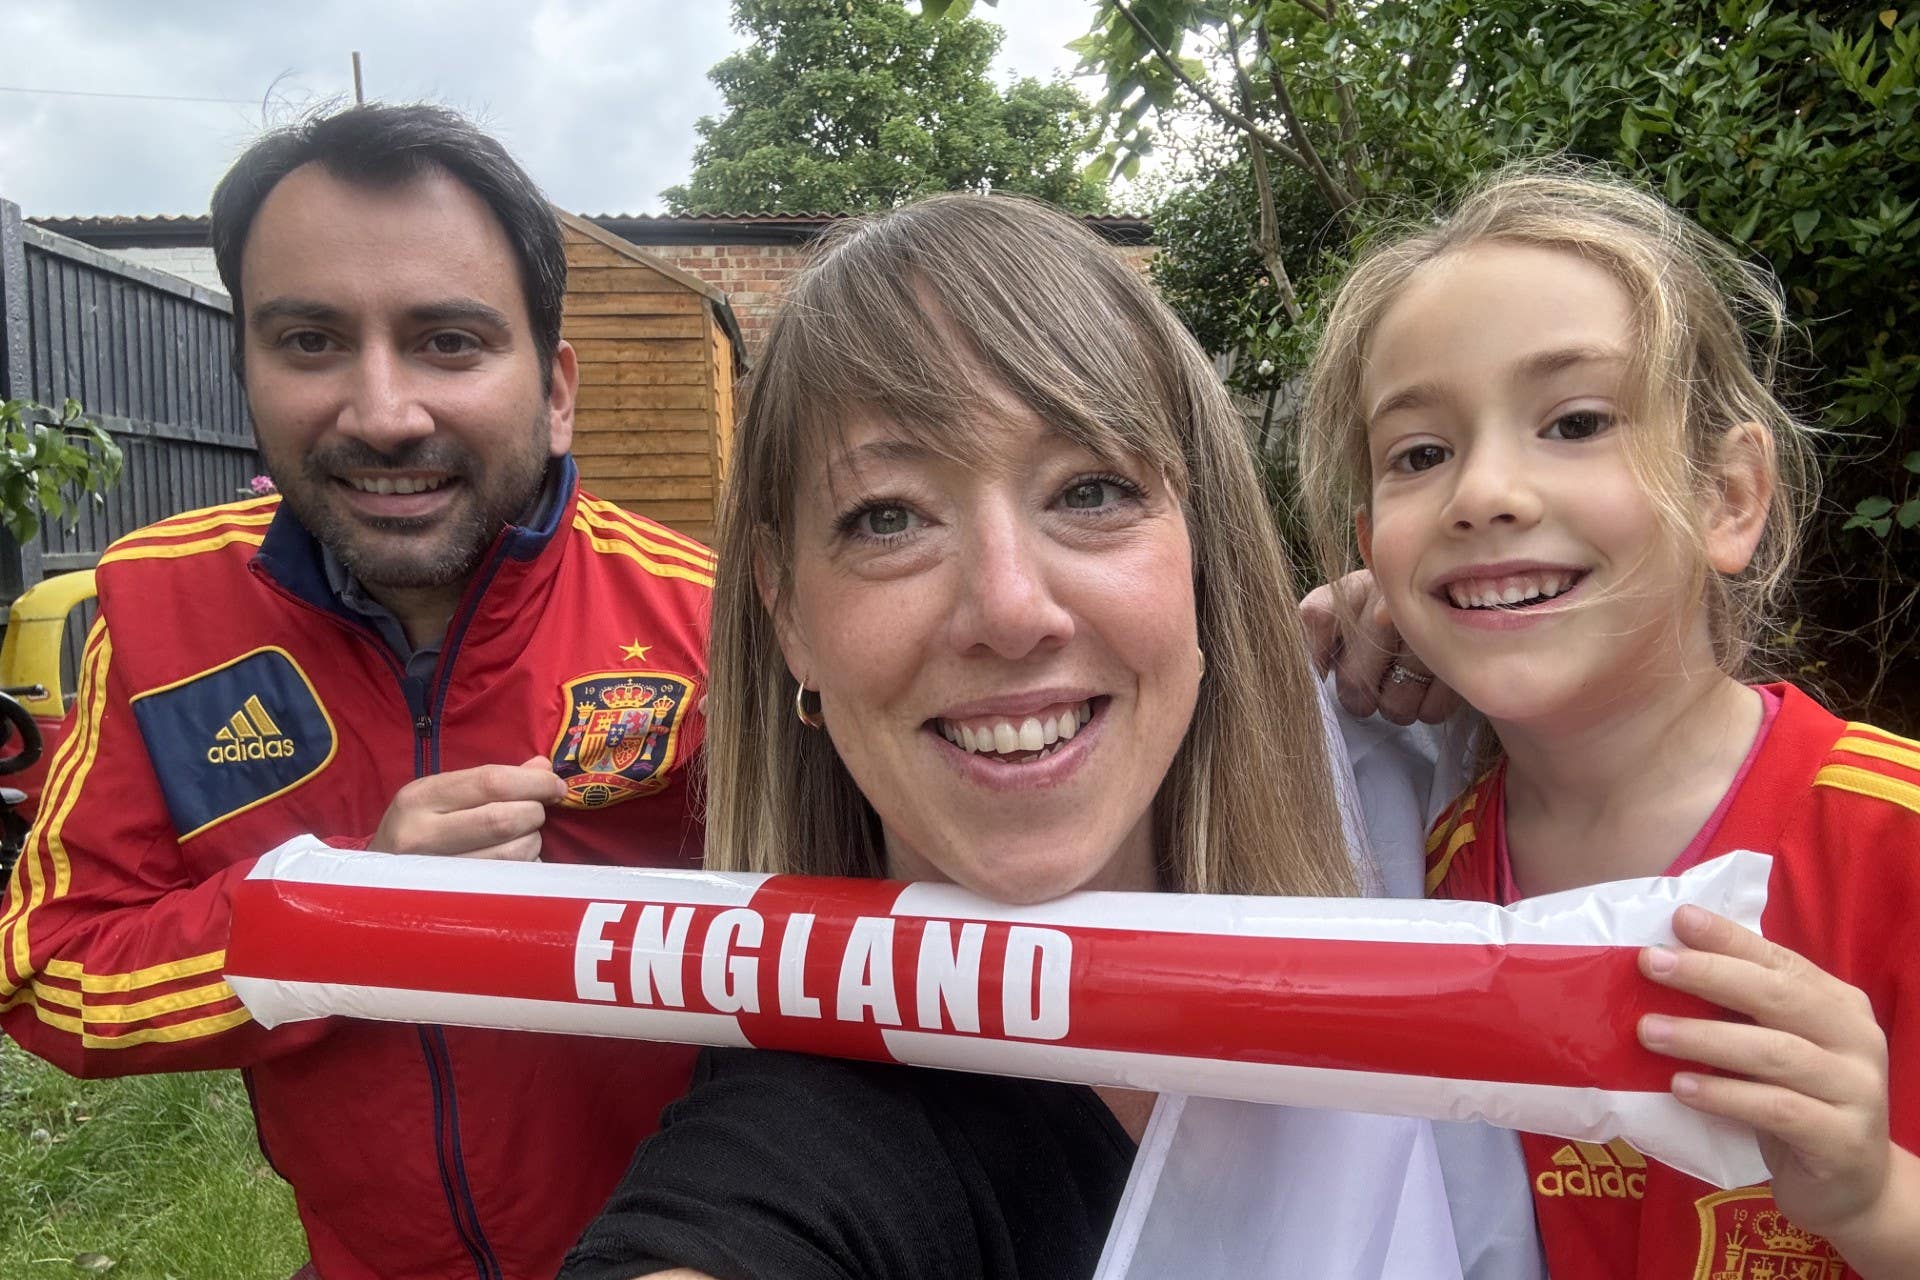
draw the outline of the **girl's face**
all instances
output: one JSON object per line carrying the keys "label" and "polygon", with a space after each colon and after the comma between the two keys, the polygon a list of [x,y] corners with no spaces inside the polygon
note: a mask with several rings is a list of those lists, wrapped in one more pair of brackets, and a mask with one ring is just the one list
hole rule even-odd
{"label": "girl's face", "polygon": [[1705,607],[1693,579],[1691,555],[1663,528],[1649,494],[1628,463],[1622,405],[1633,334],[1631,299],[1607,272],[1571,252],[1488,242],[1448,255],[1421,269],[1383,316],[1369,345],[1361,393],[1372,473],[1371,503],[1359,522],[1362,549],[1412,650],[1493,722],[1548,724],[1622,704],[1654,680],[1713,667]]}
{"label": "girl's face", "polygon": [[1002,901],[1029,902],[1088,887],[1155,888],[1151,814],[1154,798],[1192,716],[1200,676],[1191,554],[1183,510],[1163,479],[1137,464],[1104,462],[1047,427],[1028,410],[1005,398],[977,424],[987,464],[963,463],[932,453],[877,418],[858,418],[804,468],[796,505],[793,586],[778,620],[791,673],[817,690],[833,746],[882,821],[890,876],[953,881]]}

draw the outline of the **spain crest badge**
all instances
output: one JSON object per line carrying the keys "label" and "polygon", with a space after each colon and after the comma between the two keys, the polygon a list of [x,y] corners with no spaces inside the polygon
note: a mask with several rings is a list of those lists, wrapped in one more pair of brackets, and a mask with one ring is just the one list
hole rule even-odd
{"label": "spain crest badge", "polygon": [[651,671],[597,672],[566,681],[562,690],[569,714],[549,755],[555,772],[568,786],[567,808],[595,809],[661,790],[666,784],[666,776],[676,760],[682,724],[694,694],[694,680],[674,673]]}
{"label": "spain crest badge", "polygon": [[1701,1229],[1700,1251],[1695,1272],[1695,1280],[1840,1280],[1847,1268],[1829,1242],[1795,1226],[1780,1214],[1766,1185],[1713,1193],[1695,1202]]}

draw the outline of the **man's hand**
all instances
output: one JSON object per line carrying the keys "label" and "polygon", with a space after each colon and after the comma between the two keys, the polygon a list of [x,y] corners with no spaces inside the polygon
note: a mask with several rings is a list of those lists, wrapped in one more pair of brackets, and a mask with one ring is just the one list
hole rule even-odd
{"label": "man's hand", "polygon": [[1362,569],[1316,588],[1301,601],[1301,613],[1316,670],[1334,672],[1336,697],[1345,711],[1359,720],[1377,713],[1392,723],[1411,726],[1416,720],[1438,725],[1459,708],[1461,699],[1405,648],[1369,570]]}
{"label": "man's hand", "polygon": [[1772,1177],[1773,1194],[1782,1211],[1799,1226],[1827,1237],[1854,1268],[1867,1277],[1920,1275],[1920,1160],[1891,1141],[1889,1133],[1889,1062],[1887,1040],[1865,995],[1797,954],[1719,915],[1690,905],[1676,911],[1672,923],[1681,948],[1653,947],[1642,951],[1641,971],[1654,982],[1698,996],[1736,1015],[1727,1021],[1647,1015],[1640,1020],[1639,1037],[1648,1048],[1724,1072],[1682,1070],[1671,1081],[1674,1095],[1690,1108],[1753,1126]]}
{"label": "man's hand", "polygon": [[368,847],[385,852],[527,861],[538,860],[547,807],[566,798],[566,785],[553,774],[549,759],[538,755],[516,766],[487,765],[419,778],[402,787],[390,805]]}

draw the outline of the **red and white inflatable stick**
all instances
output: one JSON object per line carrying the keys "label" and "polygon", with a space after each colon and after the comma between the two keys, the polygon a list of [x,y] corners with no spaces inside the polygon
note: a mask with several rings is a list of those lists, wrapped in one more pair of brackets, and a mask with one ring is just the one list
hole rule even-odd
{"label": "red and white inflatable stick", "polygon": [[1711,1017],[1708,1007],[1641,979],[1636,949],[1672,940],[1671,911],[1690,901],[1757,928],[1771,860],[1737,853],[1674,877],[1605,885],[1500,909],[1476,903],[1086,893],[1027,908],[997,904],[949,885],[471,861],[338,851],[302,837],[264,856],[237,894],[225,977],[262,1025],[333,1015],[758,1047],[1246,1100],[1453,1119],[1484,1118],[1500,1125],[1601,1142],[1617,1135],[1683,1171],[1730,1188],[1766,1177],[1752,1134],[1681,1107],[1667,1091],[1675,1063],[1641,1049],[1633,1029],[1645,1011]]}

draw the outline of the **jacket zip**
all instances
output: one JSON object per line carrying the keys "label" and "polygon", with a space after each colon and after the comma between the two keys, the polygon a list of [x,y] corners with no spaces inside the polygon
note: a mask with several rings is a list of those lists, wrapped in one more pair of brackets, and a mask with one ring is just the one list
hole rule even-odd
{"label": "jacket zip", "polygon": [[[458,1113],[451,1061],[442,1026],[417,1025],[432,1096],[436,1161],[455,1230],[474,1265],[478,1280],[503,1280],[503,1274],[479,1221],[466,1173],[457,1122]],[[376,649],[397,677],[403,697],[413,715],[416,778],[440,771],[440,754],[435,722],[450,683],[455,651],[481,599],[504,558],[503,548],[496,542],[479,579],[471,583],[457,609],[440,652],[429,688],[408,674],[383,640],[366,628],[303,599],[256,568],[261,578],[285,597],[329,617]]]}

